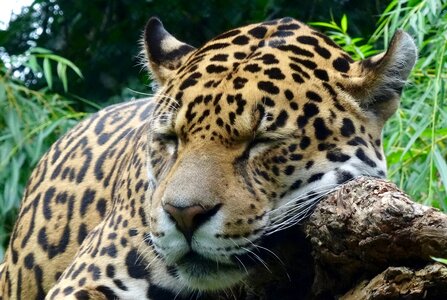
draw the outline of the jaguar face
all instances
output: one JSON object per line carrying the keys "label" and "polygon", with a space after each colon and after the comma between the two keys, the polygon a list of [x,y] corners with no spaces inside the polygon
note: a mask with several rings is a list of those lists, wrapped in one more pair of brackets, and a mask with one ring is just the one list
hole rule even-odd
{"label": "jaguar face", "polygon": [[307,216],[321,197],[346,181],[361,175],[384,177],[387,170],[381,143],[381,131],[384,123],[397,108],[400,92],[416,57],[411,38],[403,32],[397,32],[387,52],[366,60],[355,62],[326,36],[289,17],[239,28],[220,35],[198,49],[178,41],[166,31],[158,19],[150,19],[145,30],[145,44],[150,70],[160,86],[154,97],[155,107],[149,121],[147,160],[150,183],[145,210],[149,222],[151,243],[158,256],[185,288],[196,290],[216,290],[229,287],[241,281],[255,265],[263,264],[262,253],[268,251],[263,242],[267,236],[296,225]]}

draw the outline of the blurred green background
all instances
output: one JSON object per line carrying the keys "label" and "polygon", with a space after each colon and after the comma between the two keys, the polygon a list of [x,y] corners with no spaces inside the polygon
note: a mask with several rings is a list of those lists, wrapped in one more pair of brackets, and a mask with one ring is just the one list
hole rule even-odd
{"label": "blurred green background", "polygon": [[[139,42],[145,23],[150,16],[159,16],[166,28],[178,38],[197,47],[218,34],[235,27],[255,22],[289,16],[311,24],[329,35],[357,59],[369,56],[384,48],[397,28],[404,28],[414,37],[420,51],[420,58],[403,95],[401,108],[385,128],[384,141],[389,167],[389,177],[416,200],[447,211],[447,141],[447,113],[445,92],[447,77],[447,47],[447,0],[356,1],[352,0],[313,1],[295,0],[257,0],[253,1],[195,0],[184,1],[176,0],[30,0],[0,31],[0,260],[12,228],[27,179],[41,156],[58,137],[88,114],[110,104],[130,100],[151,92],[149,79],[142,65]],[[5,8],[8,0],[0,0],[0,9]]]}

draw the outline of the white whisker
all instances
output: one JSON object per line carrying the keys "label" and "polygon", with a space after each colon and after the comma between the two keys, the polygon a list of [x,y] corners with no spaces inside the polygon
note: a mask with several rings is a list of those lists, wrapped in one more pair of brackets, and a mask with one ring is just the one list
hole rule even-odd
{"label": "white whisker", "polygon": [[249,275],[248,271],[246,267],[242,261],[235,255],[234,258],[237,259],[244,269],[246,274]]}
{"label": "white whisker", "polygon": [[[320,199],[332,193],[343,185],[334,183],[321,186],[306,192],[290,200],[286,203],[269,212],[271,222],[266,228],[266,235],[271,235],[279,231],[281,231],[296,225],[309,216]],[[353,178],[345,182],[346,183],[354,179]]]}
{"label": "white whisker", "polygon": [[230,239],[230,241],[234,243],[238,248],[242,249],[248,253],[249,253],[255,257],[270,273],[272,273],[271,271],[264,260],[255,253],[249,249],[241,246],[236,243],[233,239]]}
{"label": "white whisker", "polygon": [[283,261],[281,260],[277,254],[276,254],[271,250],[265,247],[258,245],[255,244],[250,240],[246,238],[243,238],[246,240],[255,247],[266,251],[268,252],[278,260],[283,266],[285,265]]}
{"label": "white whisker", "polygon": [[320,199],[328,194],[332,193],[339,184],[328,184],[330,185],[321,186],[316,189],[312,190],[292,199],[285,204],[269,212],[271,222],[266,229],[266,235],[270,235],[277,232],[291,227],[297,224],[308,216]]}

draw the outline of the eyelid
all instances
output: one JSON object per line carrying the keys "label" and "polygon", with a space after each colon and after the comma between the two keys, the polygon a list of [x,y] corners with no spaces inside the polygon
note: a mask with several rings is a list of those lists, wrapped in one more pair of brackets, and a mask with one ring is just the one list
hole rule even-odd
{"label": "eyelid", "polygon": [[267,143],[276,141],[278,140],[267,136],[256,136],[258,137],[254,137],[253,142],[258,143]]}
{"label": "eyelid", "polygon": [[258,144],[277,144],[285,141],[289,141],[294,139],[297,138],[294,134],[295,133],[284,133],[280,134],[276,133],[270,133],[264,134],[266,133],[259,133],[261,134],[256,134],[253,138],[250,145],[252,147],[256,146]]}
{"label": "eyelid", "polygon": [[178,139],[178,137],[175,132],[160,132],[158,133],[154,133],[154,139],[158,140],[173,141],[177,141]]}
{"label": "eyelid", "polygon": [[267,144],[274,143],[280,140],[278,140],[278,139],[266,136],[258,135],[260,136],[254,136],[253,139],[250,144],[250,148],[252,148],[260,144]]}

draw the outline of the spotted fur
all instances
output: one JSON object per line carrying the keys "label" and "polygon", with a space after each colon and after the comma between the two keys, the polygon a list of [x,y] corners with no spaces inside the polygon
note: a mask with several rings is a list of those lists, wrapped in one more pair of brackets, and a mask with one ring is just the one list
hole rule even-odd
{"label": "spotted fur", "polygon": [[299,223],[310,211],[321,196],[348,180],[360,175],[384,177],[386,169],[381,140],[381,131],[385,121],[396,110],[403,85],[416,59],[415,43],[402,31],[396,33],[387,52],[365,60],[356,62],[326,36],[291,18],[269,21],[235,29],[218,36],[198,49],[177,40],[166,31],[158,19],[152,18],[147,24],[144,36],[148,65],[159,86],[153,98],[108,107],[82,122],[54,144],[42,159],[29,180],[18,219],[0,273],[0,299],[147,299],[182,299],[233,288],[252,275],[253,266],[263,263],[258,250],[265,249],[265,239]]}

